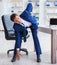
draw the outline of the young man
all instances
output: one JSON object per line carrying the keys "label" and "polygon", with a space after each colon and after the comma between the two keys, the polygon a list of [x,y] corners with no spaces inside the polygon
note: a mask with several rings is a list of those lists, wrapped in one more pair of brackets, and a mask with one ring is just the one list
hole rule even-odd
{"label": "young man", "polygon": [[22,40],[22,37],[24,37],[24,42],[26,42],[26,36],[28,33],[26,27],[32,26],[31,25],[31,23],[27,22],[22,19],[16,14],[12,14],[10,17],[11,21],[15,22],[14,23],[14,26],[13,27],[15,31],[16,42],[15,43],[14,54],[12,59],[11,62],[15,62],[17,58],[19,60],[21,56],[20,52]]}
{"label": "young man", "polygon": [[41,61],[40,56],[41,52],[42,54],[40,44],[37,36],[38,32],[37,33],[38,27],[38,23],[35,17],[31,15],[31,13],[33,9],[33,7],[31,3],[28,3],[27,8],[21,13],[20,17],[25,20],[30,22],[32,24],[30,28],[31,28],[31,30],[34,42],[36,52],[37,58],[37,62],[40,62]]}

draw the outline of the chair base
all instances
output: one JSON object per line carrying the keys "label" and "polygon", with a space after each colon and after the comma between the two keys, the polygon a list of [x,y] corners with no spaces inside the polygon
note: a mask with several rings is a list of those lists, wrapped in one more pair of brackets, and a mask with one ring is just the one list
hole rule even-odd
{"label": "chair base", "polygon": [[[26,55],[28,55],[28,53],[27,49],[23,48],[19,50],[22,51],[26,52]],[[7,54],[8,56],[10,51],[14,51],[14,49],[11,49],[7,51]]]}

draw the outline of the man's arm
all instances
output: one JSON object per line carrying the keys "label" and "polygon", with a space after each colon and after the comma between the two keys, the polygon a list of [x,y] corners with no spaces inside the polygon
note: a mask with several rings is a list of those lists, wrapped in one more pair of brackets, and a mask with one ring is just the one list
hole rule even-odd
{"label": "man's arm", "polygon": [[15,31],[16,41],[17,50],[21,48],[22,38],[19,31]]}

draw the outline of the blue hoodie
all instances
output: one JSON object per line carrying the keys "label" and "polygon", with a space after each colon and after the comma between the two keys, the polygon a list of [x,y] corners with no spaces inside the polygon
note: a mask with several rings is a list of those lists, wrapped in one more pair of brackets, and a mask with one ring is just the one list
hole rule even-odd
{"label": "blue hoodie", "polygon": [[32,14],[31,13],[33,9],[33,7],[31,3],[28,3],[27,8],[21,13],[20,17],[25,20],[31,23],[32,23],[32,27],[35,29],[39,28],[38,27],[38,23],[35,17],[30,15]]}

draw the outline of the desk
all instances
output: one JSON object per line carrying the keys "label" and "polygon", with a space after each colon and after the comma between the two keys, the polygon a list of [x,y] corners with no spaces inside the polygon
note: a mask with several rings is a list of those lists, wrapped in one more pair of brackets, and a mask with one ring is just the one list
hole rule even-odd
{"label": "desk", "polygon": [[39,27],[39,31],[44,32],[50,34],[51,34],[51,62],[52,64],[56,63],[56,56],[57,44],[57,29],[53,29],[49,27]]}

